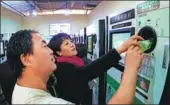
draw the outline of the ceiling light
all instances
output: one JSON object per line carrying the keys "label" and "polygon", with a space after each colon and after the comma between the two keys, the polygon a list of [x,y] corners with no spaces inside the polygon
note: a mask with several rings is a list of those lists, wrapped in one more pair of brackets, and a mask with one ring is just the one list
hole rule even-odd
{"label": "ceiling light", "polygon": [[26,15],[29,16],[31,14],[28,12],[26,12]]}
{"label": "ceiling light", "polygon": [[32,12],[33,17],[34,16],[36,16],[36,11],[34,9]]}
{"label": "ceiling light", "polygon": [[88,16],[91,12],[91,10],[88,10],[87,13]]}
{"label": "ceiling light", "polygon": [[70,10],[66,9],[65,11],[65,15],[69,15],[70,14]]}

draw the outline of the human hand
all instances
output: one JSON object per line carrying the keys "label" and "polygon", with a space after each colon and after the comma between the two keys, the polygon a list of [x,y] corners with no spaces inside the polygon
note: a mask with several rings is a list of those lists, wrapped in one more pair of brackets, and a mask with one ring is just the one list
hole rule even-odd
{"label": "human hand", "polygon": [[120,54],[126,52],[128,48],[132,45],[139,46],[138,40],[144,40],[141,36],[135,35],[134,35],[127,40],[121,45],[119,46],[121,47],[116,48],[117,52]]}
{"label": "human hand", "polygon": [[133,70],[131,69],[136,70],[138,71],[142,63],[143,56],[143,52],[142,51],[139,47],[140,46],[135,46],[133,45],[129,47],[126,54],[125,59],[125,68],[128,70]]}

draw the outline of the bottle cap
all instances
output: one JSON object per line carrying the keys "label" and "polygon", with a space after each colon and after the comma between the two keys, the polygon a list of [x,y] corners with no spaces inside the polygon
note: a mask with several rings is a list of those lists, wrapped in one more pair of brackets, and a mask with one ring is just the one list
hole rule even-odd
{"label": "bottle cap", "polygon": [[148,39],[150,40],[139,41],[139,45],[141,49],[143,52],[151,48],[151,47],[153,40],[154,39]]}

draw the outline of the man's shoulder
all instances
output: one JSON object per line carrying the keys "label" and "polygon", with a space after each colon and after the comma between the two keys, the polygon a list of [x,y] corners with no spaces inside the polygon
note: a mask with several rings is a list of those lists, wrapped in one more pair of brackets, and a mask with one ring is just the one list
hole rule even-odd
{"label": "man's shoulder", "polygon": [[[45,102],[41,103],[39,104],[74,104],[70,102],[62,99],[61,98],[57,98],[52,96],[50,97],[46,97],[46,99],[42,100]],[[42,101],[41,100],[41,102],[42,102]]]}
{"label": "man's shoulder", "polygon": [[[13,95],[12,103],[15,104],[71,104],[71,103],[62,99],[51,96],[50,94],[42,90],[29,88],[23,87],[16,85],[14,90]],[[22,95],[20,94],[22,91]]]}

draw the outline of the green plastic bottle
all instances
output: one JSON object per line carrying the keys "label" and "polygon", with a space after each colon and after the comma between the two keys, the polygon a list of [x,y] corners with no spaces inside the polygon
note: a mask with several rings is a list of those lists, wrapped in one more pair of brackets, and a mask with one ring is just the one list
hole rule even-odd
{"label": "green plastic bottle", "polygon": [[141,49],[143,52],[151,48],[151,47],[153,40],[154,39],[148,39],[150,40],[139,41],[139,45]]}

